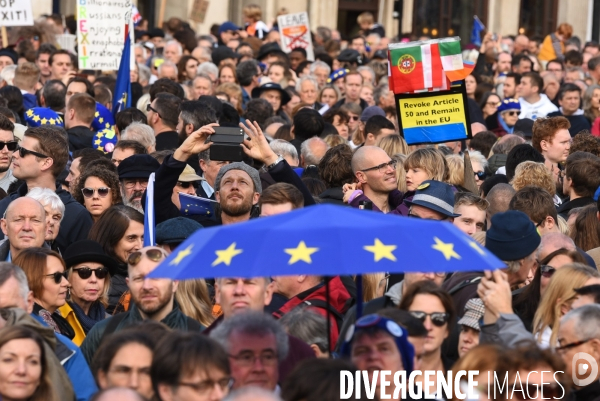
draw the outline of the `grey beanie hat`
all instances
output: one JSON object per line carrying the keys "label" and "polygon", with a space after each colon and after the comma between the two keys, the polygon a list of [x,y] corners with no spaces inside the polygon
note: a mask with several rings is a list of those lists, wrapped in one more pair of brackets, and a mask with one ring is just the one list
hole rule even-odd
{"label": "grey beanie hat", "polygon": [[247,173],[253,181],[255,189],[255,192],[262,193],[262,187],[261,182],[258,171],[254,168],[242,162],[234,162],[224,166],[220,169],[215,181],[215,191],[219,191],[221,181],[223,177],[228,171],[233,170],[241,170]]}

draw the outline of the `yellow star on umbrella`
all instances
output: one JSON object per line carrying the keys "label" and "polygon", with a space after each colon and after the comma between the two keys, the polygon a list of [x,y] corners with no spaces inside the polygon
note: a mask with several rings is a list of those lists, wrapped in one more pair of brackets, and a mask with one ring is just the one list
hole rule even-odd
{"label": "yellow star on umbrella", "polygon": [[289,266],[299,261],[303,261],[307,263],[312,264],[311,255],[319,250],[319,248],[313,247],[307,247],[304,241],[300,241],[300,242],[296,248],[290,248],[284,249],[284,252],[292,256],[288,262]]}
{"label": "yellow star on umbrella", "polygon": [[99,117],[100,114],[97,110],[95,113],[95,117]]}
{"label": "yellow star on umbrella", "polygon": [[432,245],[432,248],[436,250],[441,252],[444,256],[446,260],[450,260],[452,258],[461,259],[461,257],[453,250],[454,244],[450,243],[445,243],[438,238],[434,236],[435,245]]}
{"label": "yellow star on umbrella", "polygon": [[374,254],[374,261],[377,262],[385,258],[392,261],[397,261],[396,257],[394,256],[393,251],[398,247],[395,245],[386,245],[377,238],[375,238],[374,245],[370,245],[363,247],[365,250]]}
{"label": "yellow star on umbrella", "polygon": [[105,118],[101,117],[97,120],[100,121],[98,122],[102,124],[104,121],[104,119]]}
{"label": "yellow star on umbrella", "polygon": [[98,138],[102,138],[104,135],[104,133],[102,132],[98,132],[97,135]]}
{"label": "yellow star on umbrella", "polygon": [[234,257],[242,253],[244,251],[241,249],[236,249],[236,244],[234,241],[227,249],[223,250],[219,250],[215,251],[216,255],[218,256],[216,260],[210,265],[213,267],[221,263],[223,263],[229,266],[233,258]]}
{"label": "yellow star on umbrella", "polygon": [[186,249],[179,251],[176,257],[168,264],[171,265],[178,265],[184,258],[188,256],[192,253],[191,251],[193,247],[193,243],[186,248]]}

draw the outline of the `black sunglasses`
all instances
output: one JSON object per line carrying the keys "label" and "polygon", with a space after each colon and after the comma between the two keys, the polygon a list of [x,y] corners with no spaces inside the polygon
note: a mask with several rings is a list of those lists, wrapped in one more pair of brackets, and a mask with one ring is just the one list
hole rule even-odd
{"label": "black sunglasses", "polygon": [[486,179],[487,175],[485,171],[481,171],[483,172],[474,172],[474,174],[478,179],[482,181]]}
{"label": "black sunglasses", "polygon": [[48,158],[50,157],[41,153],[30,150],[27,149],[20,146],[17,147],[19,154],[19,156],[22,158],[29,154],[33,155],[37,157],[44,158]]}
{"label": "black sunglasses", "polygon": [[158,111],[151,106],[151,104],[148,104],[147,107],[147,112],[152,111],[156,113],[161,119],[162,117]]}
{"label": "black sunglasses", "polygon": [[55,273],[45,275],[45,277],[52,277],[55,283],[56,284],[60,284],[63,278],[67,279],[67,272],[65,271],[63,272],[53,272]]}
{"label": "black sunglasses", "polygon": [[94,273],[97,279],[102,279],[106,278],[109,272],[107,268],[105,267],[98,268],[96,269],[92,269],[88,267],[80,267],[82,268],[73,269],[73,271],[77,273],[81,279],[87,279],[91,277],[92,273]]}
{"label": "black sunglasses", "polygon": [[198,187],[198,182],[194,181],[190,182],[182,182],[178,181],[176,185],[181,187],[182,188],[187,189],[191,186],[190,185],[194,187],[196,190]]}
{"label": "black sunglasses", "polygon": [[97,191],[99,197],[104,198],[109,194],[110,190],[110,188],[106,187],[101,187],[97,189],[86,187],[82,189],[82,193],[84,197],[89,198],[93,197],[94,193]]}
{"label": "black sunglasses", "polygon": [[519,112],[515,111],[509,111],[505,113],[508,114],[510,116],[512,116],[520,114]]}
{"label": "black sunglasses", "polygon": [[11,152],[16,150],[18,146],[18,142],[16,141],[10,141],[6,142],[0,141],[0,150],[4,149],[5,145],[10,152],[11,150]]}
{"label": "black sunglasses", "polygon": [[141,260],[143,255],[146,255],[152,262],[157,262],[167,257],[166,253],[163,249],[157,248],[151,248],[144,251],[138,251],[131,254],[128,258],[128,264],[132,266],[136,266]]}
{"label": "black sunglasses", "polygon": [[432,313],[427,313],[420,311],[410,311],[409,313],[414,317],[424,323],[428,315],[430,317],[433,324],[438,327],[442,327],[448,322],[449,318],[449,313],[436,312]]}
{"label": "black sunglasses", "polygon": [[556,269],[551,266],[547,265],[540,265],[541,273],[545,278],[551,278],[556,271]]}

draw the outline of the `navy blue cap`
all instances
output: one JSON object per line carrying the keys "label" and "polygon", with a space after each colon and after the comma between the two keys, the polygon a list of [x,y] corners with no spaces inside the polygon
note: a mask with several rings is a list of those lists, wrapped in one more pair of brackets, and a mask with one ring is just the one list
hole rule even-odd
{"label": "navy blue cap", "polygon": [[183,242],[196,231],[203,228],[201,224],[195,221],[185,217],[177,217],[166,220],[156,226],[156,244],[164,244],[179,243]]}
{"label": "navy blue cap", "polygon": [[12,59],[13,63],[16,64],[18,63],[18,55],[15,50],[14,50],[11,48],[2,48],[4,49],[0,49],[0,56],[6,56]]}
{"label": "navy blue cap", "polygon": [[218,34],[219,33],[220,34],[227,31],[238,31],[242,29],[231,21],[227,21],[223,23],[219,26]]}
{"label": "navy blue cap", "polygon": [[495,214],[491,219],[491,223],[492,227],[486,232],[486,238],[485,247],[502,261],[515,261],[520,260],[532,254],[537,248],[541,242],[541,238],[534,224],[524,212],[514,210],[510,210],[505,212]]}
{"label": "navy blue cap", "polygon": [[256,59],[260,61],[261,60],[265,58],[269,55],[275,53],[283,54],[286,58],[288,57],[286,53],[282,50],[278,44],[274,42],[273,42],[262,45],[259,49],[259,51],[257,56]]}
{"label": "navy blue cap", "polygon": [[132,178],[148,179],[151,174],[157,171],[160,166],[159,162],[154,158],[147,154],[135,154],[123,160],[118,167],[118,171],[119,179]]}
{"label": "navy blue cap", "polygon": [[521,106],[519,100],[510,98],[511,99],[505,99],[501,102],[500,103],[497,109],[499,113],[501,113],[505,111],[514,110],[521,110]]}
{"label": "navy blue cap", "polygon": [[422,206],[440,213],[448,217],[459,217],[460,214],[454,214],[454,191],[450,185],[439,181],[432,180],[428,180],[423,182],[418,186],[412,201],[404,201],[408,205],[415,205]]}
{"label": "navy blue cap", "polygon": [[281,87],[281,85],[273,82],[269,82],[253,89],[251,94],[253,98],[259,98],[264,91],[272,90],[276,90],[280,92],[281,98],[281,106],[286,105],[291,99],[290,95]]}
{"label": "navy blue cap", "polygon": [[232,59],[236,60],[240,56],[230,48],[222,45],[212,50],[211,56],[212,58],[212,62],[218,67],[222,61],[228,59]]}
{"label": "navy blue cap", "polygon": [[345,62],[354,62],[360,64],[362,63],[362,58],[360,54],[357,50],[351,49],[345,49],[340,52],[340,53],[337,58],[338,61]]}
{"label": "navy blue cap", "polygon": [[341,354],[346,357],[351,356],[351,346],[357,334],[364,330],[367,330],[374,327],[378,328],[392,336],[400,353],[403,366],[408,376],[413,370],[414,353],[415,353],[413,345],[408,340],[408,332],[398,324],[391,320],[380,316],[376,314],[371,314],[361,318],[352,326],[348,330],[344,341],[340,349]]}
{"label": "navy blue cap", "polygon": [[360,121],[365,122],[369,120],[369,118],[370,118],[377,115],[381,116],[386,117],[386,113],[385,112],[381,107],[377,106],[370,106],[366,108],[365,108],[361,114],[360,119]]}

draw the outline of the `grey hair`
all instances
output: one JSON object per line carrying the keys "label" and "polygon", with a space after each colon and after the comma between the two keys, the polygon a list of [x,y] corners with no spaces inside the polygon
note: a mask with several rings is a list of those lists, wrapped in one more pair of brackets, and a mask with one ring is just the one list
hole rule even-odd
{"label": "grey hair", "polygon": [[214,38],[210,35],[199,35],[197,38],[198,41],[202,40],[206,40],[210,42],[210,43],[214,45],[215,43],[215,42]]}
{"label": "grey hair", "polygon": [[288,156],[297,161],[300,160],[299,159],[296,147],[289,142],[281,139],[276,139],[271,141],[269,145],[273,151],[275,153],[283,157]]}
{"label": "grey hair", "polygon": [[166,60],[158,67],[157,71],[159,76],[160,76],[162,71],[164,67],[171,67],[175,69],[175,73],[178,74],[178,69],[176,65],[176,64],[171,61],[167,60]]}
{"label": "grey hair", "polygon": [[[219,72],[218,68],[214,63],[210,62],[205,62],[200,64],[197,68],[197,75],[204,74],[212,74],[216,77],[218,77]],[[212,78],[211,81],[212,83]]]}
{"label": "grey hair", "polygon": [[150,68],[145,65],[141,63],[137,63],[138,69],[138,76],[139,76],[138,80],[145,81],[149,81],[151,77],[151,72]]}
{"label": "grey hair", "polygon": [[286,357],[289,350],[289,341],[288,336],[280,324],[272,317],[262,312],[250,311],[241,314],[237,314],[225,320],[210,333],[210,337],[220,343],[228,353],[230,349],[229,338],[234,331],[255,335],[264,335],[273,334],[276,338],[278,359],[281,363]]}
{"label": "grey hair", "polygon": [[307,305],[294,308],[290,312],[285,314],[279,321],[289,334],[300,339],[309,345],[316,344],[322,352],[328,351],[327,328],[327,321],[323,316],[309,309]]}
{"label": "grey hair", "polygon": [[28,192],[26,196],[36,200],[43,206],[48,205],[50,206],[52,210],[58,210],[61,214],[61,222],[64,217],[65,213],[65,205],[57,194],[53,191],[47,188],[35,187]]}
{"label": "grey hair", "polygon": [[561,326],[572,320],[576,321],[575,322],[576,331],[578,338],[587,340],[594,339],[600,339],[600,305],[596,304],[588,304],[572,310],[563,316],[560,322]]}
{"label": "grey hair", "polygon": [[193,87],[193,84],[196,79],[200,78],[205,79],[209,81],[212,86],[213,83],[212,78],[206,73],[203,72],[199,72],[190,82],[190,87]]}
{"label": "grey hair", "polygon": [[315,143],[322,143],[328,146],[324,140],[318,137],[312,137],[302,142],[301,147],[301,154],[304,160],[304,164],[307,166],[311,165],[315,165],[315,166],[319,164],[320,160],[313,152],[310,146]]}
{"label": "grey hair", "polygon": [[357,72],[366,71],[367,71],[371,74],[372,78],[371,82],[370,82],[374,87],[375,83],[376,75],[374,71],[371,67],[367,66],[362,66],[357,68]]}
{"label": "grey hair", "polygon": [[317,81],[314,77],[309,75],[306,75],[302,77],[296,82],[296,86],[295,88],[298,93],[302,92],[301,91],[302,84],[307,81],[309,81],[314,84],[315,90],[319,91],[317,90],[319,89],[319,85]]}
{"label": "grey hair", "polygon": [[207,164],[210,160],[210,148],[206,150],[199,153],[198,156],[199,160],[204,160]]}
{"label": "grey hair", "polygon": [[226,397],[222,401],[242,401],[250,399],[255,400],[259,399],[263,401],[283,401],[280,397],[271,391],[268,391],[258,387],[251,386],[249,387],[244,387],[232,392]]}
{"label": "grey hair", "polygon": [[22,269],[18,266],[11,263],[2,261],[0,264],[0,286],[4,285],[11,277],[15,278],[18,283],[20,295],[27,304],[28,295],[30,290],[28,285],[28,281],[26,275]]}
{"label": "grey hair", "polygon": [[310,67],[310,74],[313,74],[317,68],[323,68],[327,70],[327,74],[328,76],[331,72],[331,68],[324,62],[319,60],[314,62],[313,62]]}
{"label": "grey hair", "polygon": [[470,159],[479,162],[484,170],[488,165],[488,161],[483,155],[481,152],[474,150],[469,150],[468,152]]}
{"label": "grey hair", "polygon": [[379,85],[374,89],[373,94],[373,99],[377,105],[381,104],[380,103],[381,98],[386,96],[390,88],[386,85]]}
{"label": "grey hair", "polygon": [[156,145],[156,138],[154,134],[154,130],[148,125],[144,124],[140,122],[132,122],[121,134],[121,140],[132,140],[136,141],[140,143],[147,149],[152,147]]}
{"label": "grey hair", "polygon": [[[147,49],[140,43],[138,43],[134,45],[134,49],[142,49],[142,56],[145,60],[147,57]],[[139,66],[139,63],[138,64]]]}
{"label": "grey hair", "polygon": [[181,55],[183,54],[183,49],[180,43],[176,40],[170,40],[166,43],[165,47],[166,47],[170,45],[174,45],[176,46],[178,50],[178,54]]}
{"label": "grey hair", "polygon": [[0,73],[1,82],[6,82],[7,85],[13,86],[14,84],[14,79],[17,66],[16,64],[12,65],[9,65],[3,68],[1,72]]}

